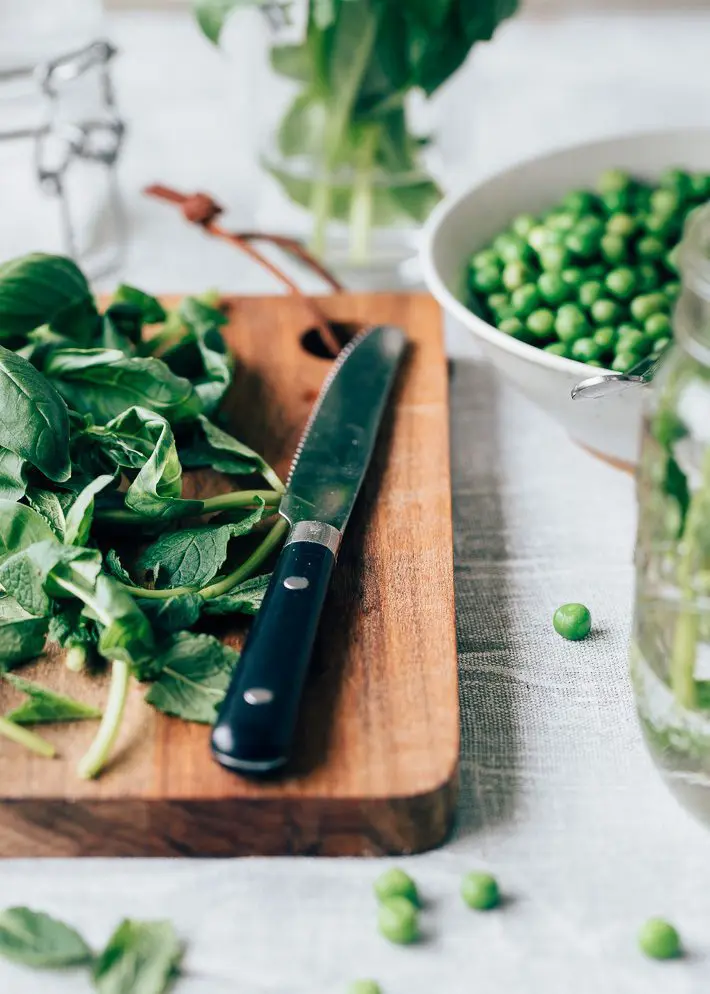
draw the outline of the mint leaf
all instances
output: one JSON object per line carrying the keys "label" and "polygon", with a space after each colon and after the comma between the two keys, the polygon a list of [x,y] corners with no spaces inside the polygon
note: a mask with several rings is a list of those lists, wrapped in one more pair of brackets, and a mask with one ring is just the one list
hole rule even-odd
{"label": "mint leaf", "polygon": [[255,615],[260,608],[271,578],[271,574],[266,574],[247,580],[233,588],[229,593],[212,598],[205,599],[203,609],[205,615],[215,615],[219,616],[235,614]]}
{"label": "mint leaf", "polygon": [[138,599],[137,603],[148,619],[157,636],[166,636],[190,629],[198,620],[206,602],[197,594],[185,594],[162,599]]}
{"label": "mint leaf", "polygon": [[43,652],[50,619],[43,617],[33,617],[23,610],[11,596],[0,597],[0,673],[37,657]]}
{"label": "mint leaf", "polygon": [[36,968],[59,968],[89,963],[92,958],[92,951],[78,932],[51,916],[25,907],[16,907],[0,912],[0,955],[20,964]]}
{"label": "mint leaf", "polygon": [[98,994],[164,994],[178,970],[183,954],[183,949],[171,923],[166,921],[151,922],[131,920],[124,920],[115,931],[106,947],[96,960],[93,970],[93,983]]}
{"label": "mint leaf", "polygon": [[212,636],[183,633],[174,639],[156,661],[156,666],[160,666],[160,675],[144,698],[158,710],[184,720],[210,724],[215,721],[218,707],[224,697],[238,654]]}
{"label": "mint leaf", "polygon": [[100,718],[102,712],[94,707],[64,695],[56,693],[38,684],[26,680],[13,674],[5,674],[4,678],[14,687],[27,695],[30,699],[22,704],[4,717],[17,724],[26,724],[58,722]]}

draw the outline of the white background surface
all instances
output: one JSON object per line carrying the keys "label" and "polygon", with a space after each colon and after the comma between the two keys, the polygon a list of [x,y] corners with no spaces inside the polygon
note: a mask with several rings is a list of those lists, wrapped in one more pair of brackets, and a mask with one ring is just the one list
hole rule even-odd
{"label": "white background surface", "polygon": [[[247,860],[230,862],[108,861],[7,862],[0,864],[0,905],[31,904],[74,922],[98,947],[121,916],[171,917],[188,943],[187,976],[177,989],[188,994],[337,994],[356,976],[377,976],[387,994],[502,994],[688,994],[707,990],[710,979],[710,838],[669,799],[641,745],[626,679],[634,510],[632,482],[574,448],[554,425],[475,363],[458,362],[453,372],[452,395],[457,595],[463,724],[462,794],[458,834],[444,850],[409,861],[427,899],[427,942],[407,951],[386,946],[375,931],[371,881],[384,865],[368,861]],[[459,183],[556,143],[638,127],[708,121],[707,12],[668,15],[573,16],[511,22],[424,115],[437,129],[452,183]],[[229,249],[205,239],[169,208],[140,198],[141,185],[159,179],[186,189],[205,188],[230,205],[234,225],[249,227],[264,182],[249,164],[273,91],[264,100],[256,44],[247,31],[229,40],[236,59],[219,58],[199,37],[185,14],[113,14],[108,28],[123,52],[117,71],[121,107],[132,129],[121,172],[133,236],[123,277],[151,290],[269,291],[270,281]],[[3,151],[0,160],[0,257],[35,248],[55,248],[51,206],[34,201],[22,153]],[[682,931],[691,955],[678,964],[645,963],[635,949],[635,930],[651,914],[668,915]],[[464,910],[456,895],[461,874],[478,866],[496,871],[509,901],[501,910],[482,916]],[[590,604],[598,634],[579,646],[561,642],[548,621],[558,603],[578,599]],[[0,990],[18,994],[89,990],[77,976],[40,976],[0,963]],[[460,353],[467,344],[454,336],[451,348]]]}

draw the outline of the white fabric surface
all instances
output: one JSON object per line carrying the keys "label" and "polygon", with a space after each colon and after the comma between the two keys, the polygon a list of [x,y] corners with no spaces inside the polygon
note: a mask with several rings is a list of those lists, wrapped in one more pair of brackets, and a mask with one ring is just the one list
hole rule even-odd
{"label": "white fabric surface", "polygon": [[[710,838],[667,794],[644,751],[634,718],[626,671],[626,645],[632,589],[633,495],[631,481],[576,449],[551,422],[477,364],[456,363],[452,386],[456,567],[463,740],[461,805],[456,835],[443,850],[405,861],[427,897],[427,941],[412,949],[391,948],[376,934],[371,882],[386,864],[370,861],[254,860],[220,862],[150,861],[12,861],[0,863],[0,906],[26,903],[72,921],[99,947],[121,916],[170,917],[188,942],[187,972],[178,994],[338,994],[355,976],[376,976],[387,994],[690,994],[707,990],[710,973],[710,897],[705,880],[710,859]],[[655,17],[563,18],[543,24],[520,18],[503,29],[495,46],[481,50],[457,84],[447,89],[430,113],[440,126],[442,146],[459,182],[555,143],[631,127],[707,121],[707,13]],[[141,199],[140,185],[155,178],[213,191],[234,207],[232,219],[247,227],[259,191],[238,126],[249,95],[234,89],[234,67],[200,42],[185,15],[116,16],[111,31],[125,52],[116,72],[131,134],[122,171],[133,236],[124,277],[150,289],[270,290],[271,282],[224,247],[202,240],[167,208]],[[23,184],[25,162],[3,159],[1,255],[52,245],[46,210]],[[635,949],[635,930],[652,913],[675,920],[692,955],[676,964],[647,963]],[[33,974],[0,961],[0,991],[10,994],[80,994],[90,986],[79,975]],[[466,911],[456,895],[462,873],[481,866],[496,872],[507,898],[504,909],[484,915]],[[566,644],[553,633],[549,619],[556,605],[575,598],[590,604],[596,636],[581,645]],[[452,328],[449,347],[459,354],[471,349]]]}

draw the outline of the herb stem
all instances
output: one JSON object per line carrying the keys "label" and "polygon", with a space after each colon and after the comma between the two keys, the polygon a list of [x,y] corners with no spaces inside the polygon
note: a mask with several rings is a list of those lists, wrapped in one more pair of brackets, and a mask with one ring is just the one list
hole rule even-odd
{"label": "herb stem", "polygon": [[[208,498],[203,501],[202,513],[207,513],[238,508],[255,509],[263,501],[266,506],[276,508],[280,503],[284,488],[279,478],[275,474],[268,480],[273,486],[273,490],[249,490],[237,491]],[[127,508],[106,510],[97,509],[95,513],[97,520],[106,523],[124,524],[155,523],[161,520],[153,516],[145,515]],[[185,517],[195,517],[194,511],[185,511]]]}
{"label": "herb stem", "polygon": [[82,779],[91,779],[97,776],[105,764],[116,740],[119,732],[126,704],[130,674],[128,663],[115,659],[112,664],[111,683],[104,713],[95,737],[88,750],[78,765],[77,772]]}
{"label": "herb stem", "polygon": [[65,661],[66,668],[72,672],[78,673],[83,671],[86,667],[87,661],[87,652],[83,645],[76,645],[69,648],[66,654]]}
{"label": "herb stem", "polygon": [[139,599],[151,599],[155,600],[164,599],[190,594],[199,593],[198,588],[189,586],[183,586],[171,588],[152,588],[133,586],[116,581],[119,587],[124,591]]}
{"label": "herb stem", "polygon": [[56,750],[52,744],[36,734],[4,717],[0,717],[0,734],[35,753],[45,758],[55,758]]}
{"label": "herb stem", "polygon": [[252,576],[273,551],[278,547],[290,525],[284,518],[280,518],[274,525],[259,545],[245,561],[231,573],[221,578],[212,584],[201,589],[199,593],[202,598],[207,599],[227,593],[237,585]]}

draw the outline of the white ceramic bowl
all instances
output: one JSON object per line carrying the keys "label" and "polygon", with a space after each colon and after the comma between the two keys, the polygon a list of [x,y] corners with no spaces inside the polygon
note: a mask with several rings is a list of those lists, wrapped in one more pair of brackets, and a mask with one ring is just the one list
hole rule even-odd
{"label": "white ceramic bowl", "polygon": [[518,213],[547,210],[569,190],[590,187],[602,169],[618,167],[651,180],[666,168],[677,165],[691,170],[710,170],[710,128],[696,128],[648,132],[590,142],[559,150],[524,162],[482,182],[462,194],[445,199],[432,214],[424,232],[422,263],[426,284],[443,308],[474,335],[484,355],[499,371],[563,425],[577,442],[610,460],[629,466],[637,462],[643,389],[633,388],[603,399],[571,401],[572,386],[584,378],[600,371],[574,360],[558,357],[508,337],[471,312],[463,303],[467,260],[473,252],[487,245]]}

